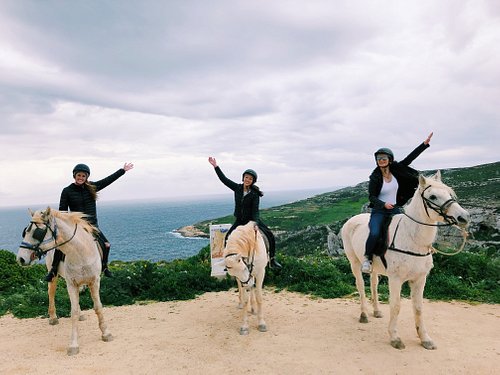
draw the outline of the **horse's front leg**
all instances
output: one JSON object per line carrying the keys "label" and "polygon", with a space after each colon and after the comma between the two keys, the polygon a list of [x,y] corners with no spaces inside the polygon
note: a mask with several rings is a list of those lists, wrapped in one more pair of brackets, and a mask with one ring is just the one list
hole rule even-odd
{"label": "horse's front leg", "polygon": [[70,344],[67,350],[67,355],[73,355],[78,354],[79,350],[78,339],[78,323],[80,311],[79,304],[79,291],[78,287],[74,285],[67,281],[67,288],[69,296],[71,303],[71,320],[72,328],[71,335]]}
{"label": "horse's front leg", "polygon": [[101,337],[103,341],[108,342],[113,340],[113,336],[108,330],[107,325],[104,318],[103,311],[103,307],[100,298],[100,280],[98,276],[97,281],[93,282],[89,287],[94,306],[95,312],[98,318],[98,322],[102,335]]}
{"label": "horse's front leg", "polygon": [[241,292],[243,308],[242,309],[242,324],[239,331],[241,336],[242,335],[248,335],[249,333],[248,316],[248,305],[250,298],[250,292],[248,287],[242,287],[242,294]]}
{"label": "horse's front leg", "polygon": [[55,276],[50,283],[49,281],[48,284],[48,292],[49,308],[48,306],[49,324],[51,325],[56,325],[59,323],[56,312],[55,300],[55,296],[57,287],[58,276]]}
{"label": "horse's front leg", "polygon": [[398,335],[397,326],[397,320],[399,315],[400,309],[401,299],[400,294],[401,292],[402,282],[399,278],[393,277],[389,277],[390,309],[390,319],[388,331],[389,331],[391,346],[397,349],[403,349],[406,347]]}
{"label": "horse's front leg", "polygon": [[361,308],[361,312],[359,320],[360,323],[368,323],[368,301],[366,297],[364,280],[361,271],[361,263],[355,258],[353,259],[349,259],[352,272],[355,277],[356,285],[360,299]]}
{"label": "horse's front leg", "polygon": [[378,318],[382,318],[384,316],[383,315],[380,309],[379,300],[378,287],[379,279],[379,275],[373,272],[370,275],[371,292],[372,300],[372,304],[374,313],[374,317]]}
{"label": "horse's front leg", "polygon": [[257,309],[258,325],[258,330],[261,332],[266,332],[267,330],[267,326],[263,316],[264,316],[263,311],[263,297],[262,288],[264,277],[265,270],[264,268],[263,274],[258,276],[256,279],[256,284],[254,292],[255,296],[255,300]]}
{"label": "horse's front leg", "polygon": [[411,291],[411,296],[413,307],[415,323],[416,329],[418,334],[421,341],[422,346],[427,349],[431,350],[438,349],[431,338],[428,334],[424,324],[423,315],[423,293],[426,281],[426,275],[417,280],[410,283]]}

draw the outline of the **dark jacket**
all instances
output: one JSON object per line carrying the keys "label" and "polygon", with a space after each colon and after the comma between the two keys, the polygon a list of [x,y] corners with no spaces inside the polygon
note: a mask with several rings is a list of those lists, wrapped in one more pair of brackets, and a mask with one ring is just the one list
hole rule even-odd
{"label": "dark jacket", "polygon": [[[64,211],[81,212],[89,216],[85,219],[93,225],[98,226],[96,206],[96,202],[93,198],[91,193],[85,185],[77,185],[73,183],[63,189],[60,198],[59,210]],[[112,183],[125,174],[125,169],[120,169],[106,178],[105,178],[95,182],[89,181],[89,184],[96,186],[96,191],[100,191]]]}
{"label": "dark jacket", "polygon": [[[409,199],[413,197],[415,190],[418,185],[418,172],[408,165],[419,156],[430,145],[422,143],[409,154],[406,158],[399,162],[393,161],[389,166],[390,172],[396,179],[398,183],[398,188],[396,198],[396,206],[402,206],[407,203]],[[379,167],[376,167],[373,171],[369,179],[369,188],[368,186],[370,207],[380,209],[384,208],[385,202],[381,201],[378,197],[381,191],[383,183],[383,178],[382,173]]]}
{"label": "dark jacket", "polygon": [[259,205],[260,199],[259,192],[252,188],[249,193],[245,195],[243,193],[244,189],[243,184],[239,184],[227,178],[218,166],[215,170],[221,182],[229,188],[234,191],[235,206],[234,215],[240,224],[245,224],[251,221],[259,222]]}

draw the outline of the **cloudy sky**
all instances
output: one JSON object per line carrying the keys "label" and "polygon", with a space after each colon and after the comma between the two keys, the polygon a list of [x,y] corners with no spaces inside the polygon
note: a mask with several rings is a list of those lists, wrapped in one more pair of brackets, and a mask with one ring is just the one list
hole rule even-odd
{"label": "cloudy sky", "polygon": [[91,179],[101,179],[130,161],[136,168],[101,193],[101,200],[158,198],[227,193],[206,159],[214,155],[228,177],[238,180],[248,166],[258,171],[262,190],[323,189],[356,184],[366,179],[374,166],[373,152],[381,146],[391,147],[400,160],[434,130],[431,148],[413,163],[417,170],[469,166],[500,160],[500,4],[497,0],[341,1],[261,1],[119,0],[55,1],[1,0],[0,5],[0,206],[58,202],[61,189],[72,182],[71,170],[76,163],[87,163],[92,169]]}

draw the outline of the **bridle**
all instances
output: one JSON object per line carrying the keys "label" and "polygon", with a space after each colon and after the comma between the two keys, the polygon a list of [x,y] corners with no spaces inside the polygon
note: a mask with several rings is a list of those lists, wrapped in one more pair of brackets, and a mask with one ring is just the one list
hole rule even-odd
{"label": "bridle", "polygon": [[[33,232],[32,238],[38,242],[35,244],[29,243],[31,242],[22,241],[19,248],[24,248],[33,251],[35,255],[38,259],[42,259],[46,254],[48,252],[71,241],[75,237],[76,233],[78,227],[76,222],[74,231],[71,237],[67,240],[63,242],[58,244],[56,240],[58,231],[57,224],[56,220],[54,218],[53,223],[54,223],[53,228],[46,222],[41,223],[31,220],[29,226],[24,229],[23,234],[23,240],[26,234],[32,230],[33,224],[36,227]],[[54,241],[54,245],[46,249],[40,249],[41,246]],[[51,235],[48,239],[45,239],[48,231],[50,231]],[[41,229],[40,225],[44,225],[45,227]]]}
{"label": "bridle", "polygon": [[[253,271],[255,255],[255,251],[253,251],[252,254],[251,261],[247,263],[247,262],[244,257],[241,258],[247,269],[248,269],[249,275],[246,281],[244,281],[238,278],[241,283],[243,286],[247,286],[252,279],[254,277],[252,273]],[[230,253],[225,256],[225,258],[227,258],[232,256],[236,256],[241,254],[235,253]],[[230,267],[226,266],[226,269],[230,269],[233,267]]]}
{"label": "bridle", "polygon": [[435,252],[446,255],[455,255],[462,251],[465,245],[467,234],[465,230],[459,227],[455,218],[446,214],[447,209],[454,203],[458,203],[456,199],[452,197],[439,206],[431,200],[424,196],[425,191],[431,187],[429,184],[420,194],[427,216],[430,218],[428,209],[431,209],[445,219],[445,224],[440,223],[432,224],[422,222],[412,217],[402,210],[402,213],[413,221],[421,225],[436,227],[455,226],[461,230],[463,235],[463,242],[459,249],[453,253],[447,253],[439,251],[431,246],[429,252],[422,254],[396,248],[394,244],[401,220],[400,219],[396,227],[391,244],[388,247],[389,250],[395,251],[409,255],[422,257],[430,255]]}
{"label": "bridle", "polygon": [[402,211],[403,214],[415,222],[421,225],[437,227],[457,225],[458,224],[455,218],[446,214],[447,209],[454,203],[458,203],[456,199],[452,197],[446,201],[441,205],[436,204],[431,200],[424,196],[425,191],[431,187],[431,184],[422,191],[421,195],[422,201],[426,214],[430,219],[429,211],[427,210],[431,209],[439,215],[445,220],[445,224],[442,223],[432,224],[422,222],[414,218],[409,215],[403,210]]}

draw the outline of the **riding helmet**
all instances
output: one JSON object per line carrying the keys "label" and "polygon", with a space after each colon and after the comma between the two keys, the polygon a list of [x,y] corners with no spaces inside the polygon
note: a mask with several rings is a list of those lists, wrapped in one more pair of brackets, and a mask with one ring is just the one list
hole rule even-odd
{"label": "riding helmet", "polygon": [[391,149],[387,148],[379,148],[374,154],[375,158],[376,158],[378,154],[384,154],[388,155],[390,163],[391,161],[392,163],[394,159],[394,155]]}
{"label": "riding helmet", "polygon": [[73,169],[73,177],[79,172],[83,172],[87,173],[88,176],[90,176],[90,168],[85,164],[77,164]]}
{"label": "riding helmet", "polygon": [[252,169],[248,169],[244,171],[242,175],[242,179],[243,179],[245,174],[251,175],[253,178],[253,183],[256,183],[257,181],[257,173]]}

